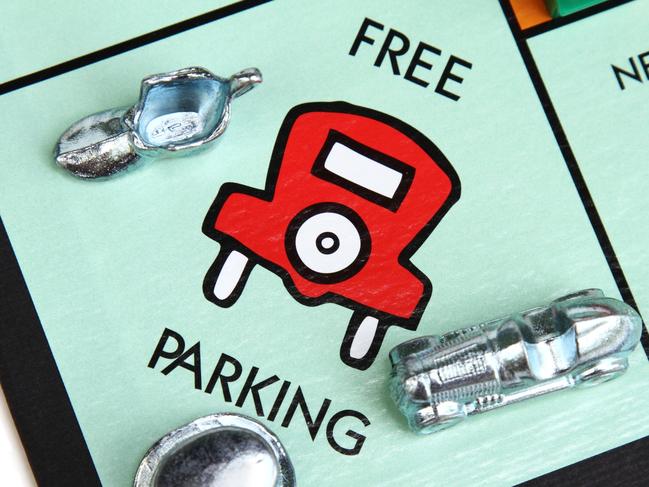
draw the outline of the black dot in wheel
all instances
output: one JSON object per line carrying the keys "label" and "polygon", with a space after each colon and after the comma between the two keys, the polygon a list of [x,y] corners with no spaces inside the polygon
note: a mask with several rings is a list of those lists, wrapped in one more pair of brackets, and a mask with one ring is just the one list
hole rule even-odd
{"label": "black dot in wheel", "polygon": [[328,255],[332,254],[338,250],[340,243],[338,236],[332,232],[324,232],[318,236],[316,240],[316,246],[319,252],[323,254]]}
{"label": "black dot in wheel", "polygon": [[[349,207],[338,203],[328,202],[322,202],[309,206],[298,212],[288,224],[284,238],[284,244],[287,256],[292,266],[301,276],[310,281],[321,284],[332,284],[342,282],[357,274],[367,263],[372,249],[372,242],[367,226],[359,215]],[[323,213],[335,213],[341,215],[352,223],[360,239],[360,248],[354,260],[343,269],[327,272],[319,272],[308,267],[302,259],[297,248],[297,235],[303,224],[313,217]],[[329,255],[339,250],[346,243],[336,232],[335,227],[328,231],[323,231],[312,236],[310,242],[303,242],[308,245],[315,245],[315,250],[329,259]]]}

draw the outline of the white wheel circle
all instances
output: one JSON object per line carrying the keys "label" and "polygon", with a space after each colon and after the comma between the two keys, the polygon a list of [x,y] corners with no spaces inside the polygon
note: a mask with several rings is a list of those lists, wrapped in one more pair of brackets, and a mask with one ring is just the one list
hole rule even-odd
{"label": "white wheel circle", "polygon": [[365,263],[369,255],[369,236],[367,228],[358,215],[350,209],[341,205],[331,203],[316,205],[300,212],[292,221],[287,232],[286,242],[287,252],[298,272],[309,279],[318,282],[339,282],[356,273]]}
{"label": "white wheel circle", "polygon": [[361,236],[352,222],[340,213],[324,212],[310,217],[298,229],[295,240],[296,251],[303,263],[312,271],[323,274],[330,274],[341,271],[350,266],[358,258],[361,248]]}

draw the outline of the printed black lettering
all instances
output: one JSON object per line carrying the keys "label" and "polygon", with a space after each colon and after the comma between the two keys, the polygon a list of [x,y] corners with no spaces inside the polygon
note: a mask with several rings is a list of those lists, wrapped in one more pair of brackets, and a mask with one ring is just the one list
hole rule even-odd
{"label": "printed black lettering", "polygon": [[[407,62],[407,68],[403,77],[406,81],[426,89],[431,85],[435,86],[434,93],[456,101],[460,100],[460,95],[448,87],[450,81],[461,85],[465,79],[458,71],[458,66],[469,70],[473,67],[472,63],[458,56],[446,53],[441,49],[423,41],[416,42],[416,47],[411,55],[410,49],[411,43],[410,38],[405,33],[393,28],[389,28],[378,22],[365,17],[352,44],[349,54],[355,56],[361,44],[367,44],[366,49],[377,49],[377,55],[374,61],[374,66],[380,68],[388,56],[393,76],[402,76],[399,62]],[[447,58],[443,68],[441,62],[439,68],[434,72],[435,64],[433,56]],[[371,26],[375,29],[373,37],[368,36],[367,31]],[[426,78],[423,71],[431,72],[431,76]],[[379,41],[382,34],[383,42]]]}
{"label": "printed black lettering", "polygon": [[355,444],[350,448],[342,447],[335,438],[335,426],[341,419],[349,417],[359,419],[365,428],[370,425],[369,419],[360,412],[352,410],[342,410],[332,416],[327,425],[327,439],[331,447],[338,452],[349,456],[357,455],[361,450],[366,438],[365,436],[352,430],[348,430],[345,435],[353,439]]}
{"label": "printed black lettering", "polygon": [[455,101],[459,100],[460,96],[445,89],[445,85],[449,79],[460,84],[464,81],[464,78],[458,76],[452,72],[455,63],[468,69],[472,69],[472,63],[471,63],[453,55],[451,55],[445,67],[441,77],[434,91]]}
{"label": "printed black lettering", "polygon": [[[359,454],[367,438],[359,431],[360,426],[347,429],[349,422],[358,422],[365,427],[370,425],[369,419],[358,411],[347,409],[334,412],[331,399],[324,398],[314,419],[300,386],[298,386],[286,410],[281,425],[284,429],[291,426],[298,407],[305,421],[292,426],[296,428],[306,425],[310,437],[315,442],[322,425],[326,422],[326,440],[331,448],[339,454],[354,456]],[[276,374],[262,380],[256,379],[260,374],[260,368],[252,365],[247,374],[241,390],[238,394],[235,405],[240,409],[251,396],[258,416],[263,417],[265,408],[270,407],[267,419],[272,422],[277,418],[292,386],[291,381],[280,379]],[[200,341],[186,349],[186,341],[179,333],[165,328],[148,363],[148,367],[153,369],[161,358],[171,361],[159,371],[166,376],[179,367],[194,373],[194,389],[201,390],[202,351]],[[211,394],[220,381],[224,402],[233,403],[232,384],[240,379],[244,370],[248,370],[239,360],[225,353],[221,353],[203,392]],[[260,391],[281,380],[281,385],[276,394],[270,391],[265,394]]]}
{"label": "printed black lettering", "polygon": [[[161,370],[162,374],[167,375],[177,367],[181,367],[194,373],[194,377],[195,389],[201,389],[201,367],[200,346],[200,342],[199,341],[180,355],[172,362],[168,366]],[[188,362],[187,360],[191,355],[193,358],[193,363]]]}
{"label": "printed black lettering", "polygon": [[355,56],[362,42],[364,42],[370,45],[374,44],[375,40],[371,38],[366,35],[368,27],[373,27],[381,30],[385,29],[383,25],[375,21],[368,18],[365,18],[360,28],[349,52],[349,55]]}
{"label": "printed black lettering", "polygon": [[[392,70],[395,75],[399,75],[400,73],[397,57],[404,55],[408,51],[410,44],[409,39],[403,34],[393,29],[390,29],[381,48],[374,64],[375,67],[380,67],[385,58],[386,54],[389,54]],[[400,47],[396,49],[391,48],[392,43],[397,37],[401,43]]]}
{"label": "printed black lettering", "polygon": [[277,415],[285,397],[290,386],[292,382],[284,381],[276,398],[271,408],[271,410],[267,418],[270,421],[274,421]]}
{"label": "printed black lettering", "polygon": [[[177,357],[181,354],[185,347],[185,341],[181,335],[171,329],[165,328],[152,355],[148,364],[148,368],[154,368],[160,358],[172,359]],[[174,351],[164,350],[170,338],[174,339],[176,344]]]}
{"label": "printed black lettering", "polygon": [[648,51],[638,55],[638,59],[643,68],[645,75],[646,78],[649,82],[649,61],[647,61],[647,58],[649,58],[649,51]]}
{"label": "printed black lettering", "polygon": [[331,403],[331,400],[325,398],[316,418],[314,422],[313,420],[301,389],[298,385],[298,387],[292,401],[289,406],[287,412],[281,425],[283,427],[288,427],[290,424],[297,408],[299,406],[301,410],[311,437],[313,441],[314,441]]}
{"label": "printed black lettering", "polygon": [[[217,382],[221,382],[223,397],[226,402],[232,402],[232,399],[229,387],[229,383],[236,381],[242,375],[242,366],[240,362],[229,355],[222,353],[217,363],[205,389],[206,393],[211,394]],[[233,366],[233,370],[231,374],[227,375],[222,371],[227,363]]]}
{"label": "printed black lettering", "polygon": [[259,369],[253,366],[242,389],[235,405],[238,407],[242,407],[249,393],[252,393],[255,409],[258,416],[263,417],[264,415],[262,404],[259,394],[259,390],[268,386],[278,381],[280,379],[275,375],[274,375],[260,382],[253,384]]}
{"label": "printed black lettering", "polygon": [[637,66],[633,57],[629,57],[629,62],[631,66],[632,72],[625,70],[614,65],[611,65],[612,68],[620,88],[622,90],[627,89],[621,76],[626,76],[632,79],[641,83],[643,82],[641,76],[641,74]]}
{"label": "printed black lettering", "polygon": [[414,71],[418,66],[427,70],[431,70],[433,66],[431,63],[424,61],[421,57],[424,51],[432,53],[436,55],[441,55],[441,50],[438,49],[423,42],[419,42],[412,59],[404,76],[405,79],[426,88],[430,83],[414,76]]}

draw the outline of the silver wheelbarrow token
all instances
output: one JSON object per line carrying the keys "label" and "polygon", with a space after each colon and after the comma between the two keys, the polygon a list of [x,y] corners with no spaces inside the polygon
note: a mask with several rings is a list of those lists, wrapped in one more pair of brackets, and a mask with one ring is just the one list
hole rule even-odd
{"label": "silver wheelbarrow token", "polygon": [[260,423],[245,416],[223,413],[200,418],[165,435],[151,448],[142,461],[135,476],[134,487],[296,487],[296,482],[292,464],[278,438]]}
{"label": "silver wheelbarrow token", "polygon": [[55,157],[57,164],[80,178],[93,178],[109,176],[128,167],[142,157],[150,158],[177,155],[186,155],[206,147],[224,132],[230,120],[231,100],[245,93],[262,81],[261,73],[255,68],[246,69],[226,79],[217,76],[202,67],[192,67],[170,72],[149,76],[142,81],[140,98],[133,107],[111,109],[85,117],[71,126],[63,133],[55,147]]}

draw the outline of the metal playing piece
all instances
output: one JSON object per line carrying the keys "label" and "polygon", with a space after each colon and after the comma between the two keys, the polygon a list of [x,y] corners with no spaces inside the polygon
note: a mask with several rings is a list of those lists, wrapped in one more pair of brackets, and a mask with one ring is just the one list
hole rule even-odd
{"label": "metal playing piece", "polygon": [[600,290],[592,289],[565,296],[544,307],[540,307],[442,335],[422,337],[400,344],[389,353],[392,364],[391,391],[394,399],[413,430],[420,433],[432,433],[453,425],[469,416],[556,391],[573,387],[595,385],[620,376],[628,367],[628,355],[638,344],[643,324],[635,310],[621,301],[605,297]]}
{"label": "metal playing piece", "polygon": [[150,76],[142,80],[140,100],[131,108],[117,108],[90,115],[75,123],[62,134],[55,148],[56,163],[80,178],[93,178],[109,176],[128,167],[142,157],[150,158],[175,155],[186,155],[206,147],[224,132],[229,122],[231,100],[245,93],[262,81],[261,73],[255,68],[246,69],[226,79],[217,76],[203,68],[192,67]]}
{"label": "metal playing piece", "polygon": [[223,413],[200,418],[167,434],[152,447],[142,461],[135,476],[134,487],[296,487],[296,482],[292,464],[278,438],[260,423],[242,415]]}

